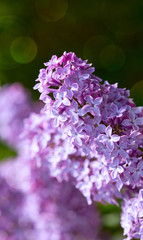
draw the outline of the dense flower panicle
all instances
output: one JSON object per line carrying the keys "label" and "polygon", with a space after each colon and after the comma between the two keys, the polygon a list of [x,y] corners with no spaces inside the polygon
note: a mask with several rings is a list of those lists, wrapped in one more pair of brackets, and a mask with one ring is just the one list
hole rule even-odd
{"label": "dense flower panicle", "polygon": [[[54,120],[54,126],[58,127],[65,133],[67,141],[74,146],[75,151],[69,161],[69,157],[63,161],[61,157],[58,165],[56,163],[56,177],[60,179],[64,178],[64,172],[68,173],[74,177],[76,187],[80,189],[90,204],[92,199],[97,200],[97,196],[101,189],[104,193],[108,189],[109,194],[111,191],[108,185],[112,185],[116,196],[119,196],[122,188],[130,186],[134,189],[142,186],[143,169],[142,164],[143,132],[143,108],[135,106],[134,102],[129,98],[130,94],[128,90],[118,88],[117,84],[110,85],[106,80],[101,86],[101,79],[93,75],[94,69],[90,64],[76,57],[75,53],[65,53],[60,58],[53,56],[51,60],[45,64],[46,68],[41,70],[38,79],[39,83],[33,89],[38,89],[41,94],[40,99],[45,102],[45,111],[48,120],[50,118]],[[114,197],[110,197],[110,203],[116,202]],[[55,160],[50,159],[50,166],[54,164]],[[65,166],[68,166],[68,170],[65,170]],[[103,200],[100,194],[99,200]],[[136,174],[133,173],[136,168]]]}
{"label": "dense flower panicle", "polygon": [[23,119],[29,116],[30,112],[39,110],[41,108],[40,104],[33,104],[29,94],[20,83],[15,83],[11,85],[5,85],[0,88],[0,107],[1,111],[0,118],[0,138],[5,141],[6,141],[6,143],[15,147],[16,148],[18,148],[19,142],[19,135],[21,132],[23,128]]}
{"label": "dense flower panicle", "polygon": [[[23,206],[17,200],[15,196],[7,198],[8,203],[4,203],[12,212],[9,211],[8,219],[10,221],[15,211],[20,210],[15,217],[17,219],[14,221],[22,221],[23,216],[31,221],[31,225],[33,229],[34,236],[41,240],[76,240],[80,239],[82,240],[86,239],[90,240],[99,239],[98,236],[100,223],[99,218],[99,214],[95,206],[88,206],[85,199],[80,192],[76,189],[69,183],[58,183],[56,179],[50,177],[47,170],[43,165],[39,168],[35,167],[35,162],[23,159],[20,158],[12,161],[14,162],[9,161],[2,164],[0,169],[3,178],[7,179],[7,186],[9,189],[13,189],[13,192],[19,192],[21,191]],[[14,226],[14,231],[21,231],[21,238],[14,238],[13,234],[11,238],[4,238],[7,239],[18,240],[25,239],[32,240],[36,239],[29,236],[29,238],[23,237],[25,236],[21,229],[19,229]],[[23,188],[24,185],[27,185],[27,180],[29,179],[29,188]],[[0,203],[0,212],[4,208],[1,201]],[[4,197],[8,197],[7,196],[4,189],[2,193]],[[7,229],[11,232],[11,226],[7,224]],[[30,230],[25,225],[25,232]],[[5,229],[2,230],[6,236],[7,233]],[[21,187],[21,183],[26,181],[26,183]],[[17,170],[18,168],[21,169],[20,174]],[[0,228],[3,227],[0,222]],[[31,170],[27,172],[27,168]],[[5,187],[4,184],[2,189]]]}
{"label": "dense flower panicle", "polygon": [[139,194],[136,194],[136,196],[129,199],[125,199],[122,207],[121,224],[124,230],[124,235],[128,235],[127,236],[126,240],[129,240],[134,238],[137,239],[143,239],[143,190],[142,188],[139,192]]}

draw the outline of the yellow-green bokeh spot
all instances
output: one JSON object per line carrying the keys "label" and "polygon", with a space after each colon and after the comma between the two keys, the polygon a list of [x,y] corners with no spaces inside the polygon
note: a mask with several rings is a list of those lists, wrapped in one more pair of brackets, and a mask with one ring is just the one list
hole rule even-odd
{"label": "yellow-green bokeh spot", "polygon": [[83,53],[84,58],[88,59],[89,61],[89,62],[93,63],[93,66],[95,63],[96,68],[100,68],[102,67],[100,61],[100,56],[102,49],[108,45],[113,43],[113,41],[106,36],[104,35],[96,35],[88,39],[84,46]]}
{"label": "yellow-green bokeh spot", "polygon": [[7,15],[9,16],[1,16],[0,19],[0,69],[11,69],[17,67],[18,63],[12,58],[10,51],[11,44],[15,38],[16,39],[19,35],[20,36],[26,35],[28,30],[27,26],[23,20],[20,20],[22,19],[15,16],[11,16]]}
{"label": "yellow-green bokeh spot", "polygon": [[66,0],[36,0],[35,3],[35,5],[38,15],[46,21],[53,22],[57,21],[64,17],[64,16],[66,13],[68,6],[68,1]]}
{"label": "yellow-green bokeh spot", "polygon": [[32,38],[25,36],[21,36],[17,38],[12,42],[10,50],[12,58],[17,62],[23,64],[31,62],[36,56],[37,54],[37,46],[35,42]]}
{"label": "yellow-green bokeh spot", "polygon": [[104,214],[104,215],[102,219],[103,223],[104,226],[113,228],[119,226],[120,226],[120,214],[115,212],[116,213],[112,213]]}

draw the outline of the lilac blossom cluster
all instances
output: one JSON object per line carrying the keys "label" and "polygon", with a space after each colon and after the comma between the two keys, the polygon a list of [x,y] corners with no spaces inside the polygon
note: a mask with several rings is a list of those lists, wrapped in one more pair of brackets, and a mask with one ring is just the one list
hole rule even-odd
{"label": "lilac blossom cluster", "polygon": [[29,93],[24,88],[20,83],[15,83],[10,85],[5,85],[0,88],[0,107],[1,111],[0,118],[0,138],[4,141],[11,146],[15,147],[13,148],[18,148],[19,144],[19,135],[23,129],[23,119],[28,117],[32,110],[38,112],[41,107],[39,103],[35,103],[33,104]]}
{"label": "lilac blossom cluster", "polygon": [[[46,69],[41,69],[38,79],[39,83],[35,85],[34,89],[38,89],[41,94],[40,98],[45,104],[45,112],[54,122],[54,126],[59,127],[66,137],[65,138],[69,143],[70,149],[72,144],[75,152],[66,171],[75,176],[76,185],[81,191],[87,199],[90,204],[92,200],[99,201],[105,201],[111,203],[115,202],[114,195],[120,197],[120,193],[123,187],[141,188],[142,184],[143,170],[142,152],[143,144],[143,108],[135,106],[134,102],[129,97],[129,90],[118,88],[117,84],[110,85],[107,81],[101,85],[101,79],[93,75],[94,69],[90,64],[76,57],[74,53],[67,53],[65,52],[62,57],[53,56],[49,62],[45,63]],[[69,156],[66,160],[61,158],[57,166],[57,178],[64,178],[65,168],[59,166],[69,164]],[[49,163],[49,156],[47,160]]]}
{"label": "lilac blossom cluster", "polygon": [[[25,138],[29,139],[38,147],[35,159],[39,166],[44,160],[47,169],[50,169],[50,173],[60,181],[64,180],[72,182],[83,194],[90,205],[94,201],[107,202],[113,204],[118,204],[116,199],[120,198],[124,200],[131,199],[131,196],[142,190],[143,178],[143,107],[137,107],[131,98],[128,90],[118,88],[117,84],[110,84],[106,81],[101,85],[102,80],[93,74],[94,69],[86,60],[82,60],[73,53],[64,53],[60,58],[53,56],[49,62],[45,63],[45,68],[41,69],[37,81],[40,81],[35,85],[34,89],[38,89],[41,94],[40,98],[45,104],[44,110],[45,115],[38,116],[39,120],[32,130],[30,122],[35,122],[36,118],[31,116],[26,124],[25,133]],[[48,139],[47,144],[40,147],[40,136],[45,135],[49,126],[51,130],[53,126],[54,136],[52,133]],[[135,228],[135,232],[130,231],[130,238],[141,236],[140,228]],[[44,123],[47,116],[50,125],[45,127]],[[124,234],[129,234],[126,230]],[[30,149],[31,155],[33,151]],[[121,225],[125,228],[124,224]]]}

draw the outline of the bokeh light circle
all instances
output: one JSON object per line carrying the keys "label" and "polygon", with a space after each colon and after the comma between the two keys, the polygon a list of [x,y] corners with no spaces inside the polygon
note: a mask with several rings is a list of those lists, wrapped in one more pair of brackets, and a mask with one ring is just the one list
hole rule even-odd
{"label": "bokeh light circle", "polygon": [[32,38],[25,36],[21,36],[17,38],[12,42],[10,50],[12,58],[17,62],[23,64],[31,62],[36,56],[37,54],[37,46],[35,42]]}
{"label": "bokeh light circle", "polygon": [[138,106],[143,106],[143,80],[142,80],[138,82],[133,85],[130,92],[131,94],[131,96],[137,105]]}
{"label": "bokeh light circle", "polygon": [[25,35],[28,33],[29,29],[23,20],[15,16],[4,16],[0,17],[0,69],[11,69],[17,67],[18,63],[12,58],[10,51],[11,44],[14,39],[21,35]]}
{"label": "bokeh light circle", "polygon": [[65,16],[68,6],[68,1],[66,0],[35,0],[35,5],[38,15],[43,19],[50,22],[54,22],[59,20]]}
{"label": "bokeh light circle", "polygon": [[137,5],[136,1],[129,1],[131,2],[125,1],[116,1],[112,0],[108,1],[104,0],[101,7],[101,16],[104,23],[110,30],[114,32],[114,33],[127,35],[132,34],[136,32],[143,27],[143,16],[142,11],[143,13],[143,8],[142,4],[138,2],[138,4]]}
{"label": "bokeh light circle", "polygon": [[88,39],[84,46],[83,51],[84,58],[88,59],[89,61],[90,62],[94,64],[96,68],[101,68],[102,66],[100,60],[100,56],[102,49],[103,49],[107,46],[113,44],[113,41],[107,37],[103,35],[96,35],[92,37],[93,38]]}
{"label": "bokeh light circle", "polygon": [[124,65],[125,61],[125,54],[123,50],[119,46],[113,45],[109,45],[102,49],[102,50],[100,54],[100,62],[103,67],[104,68],[110,71],[115,71],[119,69]]}

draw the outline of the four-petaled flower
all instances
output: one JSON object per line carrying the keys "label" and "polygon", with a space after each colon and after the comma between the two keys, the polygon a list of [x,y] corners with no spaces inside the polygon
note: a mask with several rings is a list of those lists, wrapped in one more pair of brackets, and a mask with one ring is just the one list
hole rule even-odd
{"label": "four-petaled flower", "polygon": [[114,147],[114,142],[118,142],[120,140],[120,136],[119,136],[115,134],[112,135],[112,128],[109,126],[107,126],[105,130],[106,136],[105,134],[101,134],[98,136],[98,140],[101,142],[104,142],[107,146],[110,151],[113,151]]}
{"label": "four-petaled flower", "polygon": [[143,178],[143,163],[142,159],[139,160],[138,158],[139,162],[138,161],[137,166],[135,163],[134,166],[130,166],[129,170],[132,174],[133,180],[136,182],[140,180],[140,178]]}
{"label": "four-petaled flower", "polygon": [[66,84],[64,85],[60,88],[60,91],[66,92],[68,97],[71,99],[72,99],[74,94],[73,91],[77,91],[79,87],[78,88],[78,84],[74,82],[74,83],[71,82],[69,78],[66,78],[64,82]]}
{"label": "four-petaled flower", "polygon": [[120,163],[120,159],[117,157],[113,159],[113,163],[109,163],[109,170],[111,170],[111,178],[114,179],[119,176],[117,175],[120,174],[124,172],[124,171],[123,167],[119,165]]}
{"label": "four-petaled flower", "polygon": [[133,128],[135,130],[139,130],[139,125],[143,125],[143,118],[141,117],[136,117],[135,113],[132,111],[130,111],[128,115],[130,117],[128,119],[124,119],[122,123],[123,126],[127,126],[128,128],[128,126]]}
{"label": "four-petaled flower", "polygon": [[71,102],[70,104],[70,100],[66,97],[66,92],[58,92],[54,95],[56,95],[56,100],[54,104],[54,107],[58,107],[57,108],[62,104],[66,106],[70,106]]}
{"label": "four-petaled flower", "polygon": [[124,136],[122,137],[121,135],[119,143],[115,143],[115,145],[114,149],[112,153],[112,157],[115,157],[120,156],[125,159],[129,158],[129,156],[127,152],[127,148],[128,150],[127,146],[127,142],[123,141],[124,140]]}
{"label": "four-petaled flower", "polygon": [[117,104],[111,103],[110,108],[112,112],[111,113],[109,117],[112,118],[117,117],[118,118],[122,117],[124,112],[125,112],[127,107],[125,106],[124,106],[120,108],[117,107],[119,106],[115,105]]}
{"label": "four-petaled flower", "polygon": [[93,97],[89,95],[88,94],[85,98],[87,102],[86,106],[85,104],[86,112],[90,112],[93,111],[93,112],[96,116],[100,116],[101,115],[100,112],[99,107],[96,107],[100,105],[102,101],[102,97],[98,97],[94,99],[93,98]]}
{"label": "four-petaled flower", "polygon": [[59,126],[60,122],[65,122],[67,119],[66,115],[64,114],[66,113],[60,114],[59,115],[58,109],[54,108],[51,110],[51,118],[54,118],[54,126],[57,127]]}
{"label": "four-petaled flower", "polygon": [[66,66],[62,68],[63,67],[58,67],[57,69],[53,74],[53,78],[55,75],[56,79],[64,80],[62,79],[66,78],[66,76],[70,74],[71,70],[70,71],[70,67],[71,66],[67,65]]}
{"label": "four-petaled flower", "polygon": [[66,109],[66,114],[67,112],[68,116],[71,116],[71,122],[72,124],[76,124],[78,122],[79,118],[79,116],[84,116],[86,112],[85,113],[84,109],[80,108],[78,108],[78,104],[77,101],[73,100],[70,107]]}

